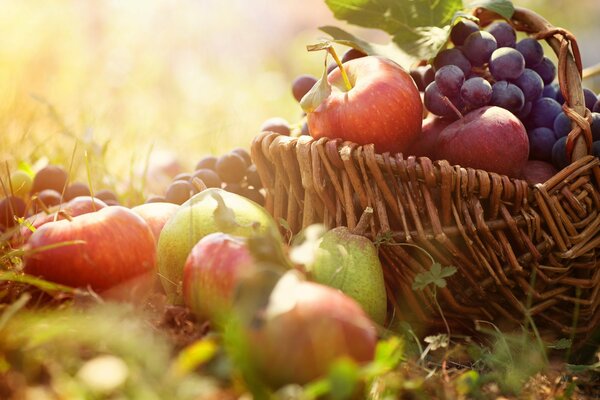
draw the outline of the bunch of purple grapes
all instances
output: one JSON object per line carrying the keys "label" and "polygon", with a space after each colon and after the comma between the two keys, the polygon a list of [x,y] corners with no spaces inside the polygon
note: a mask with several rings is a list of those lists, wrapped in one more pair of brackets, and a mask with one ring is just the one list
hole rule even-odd
{"label": "bunch of purple grapes", "polygon": [[264,195],[261,191],[262,185],[256,167],[253,163],[248,152],[242,148],[237,148],[219,157],[213,156],[206,156],[199,160],[193,173],[181,173],[175,176],[166,191],[164,196],[152,196],[145,202],[169,202],[177,204],[182,204],[204,188],[221,188],[227,191],[241,195],[261,205],[265,203]]}
{"label": "bunch of purple grapes", "polygon": [[[566,137],[571,130],[571,122],[562,109],[564,99],[555,81],[557,70],[553,62],[546,56],[540,43],[533,38],[524,38],[518,41],[516,32],[509,23],[502,21],[494,22],[483,31],[474,21],[463,19],[453,27],[450,38],[454,47],[441,51],[433,61],[433,66],[420,66],[411,70],[411,75],[424,95],[424,103],[429,112],[437,116],[455,119],[468,112],[484,106],[498,106],[509,110],[519,118],[527,129],[530,143],[530,159],[550,162],[559,170],[568,164],[566,154]],[[590,89],[584,88],[585,106],[592,111],[593,155],[600,156],[600,100]]]}

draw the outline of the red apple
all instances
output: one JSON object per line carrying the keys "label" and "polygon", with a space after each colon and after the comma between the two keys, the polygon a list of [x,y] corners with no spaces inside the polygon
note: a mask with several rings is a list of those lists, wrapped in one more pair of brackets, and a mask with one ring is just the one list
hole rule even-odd
{"label": "red apple", "polygon": [[556,168],[550,163],[544,161],[534,160],[529,160],[523,169],[521,174],[521,178],[527,181],[530,185],[534,185],[538,183],[543,183],[545,182],[557,173]]}
{"label": "red apple", "polygon": [[141,216],[151,228],[156,243],[157,243],[163,227],[170,218],[178,209],[180,205],[164,202],[155,202],[153,203],[147,203],[133,207],[131,210]]}
{"label": "red apple", "polygon": [[328,80],[332,87],[332,92],[315,110],[307,112],[307,118],[310,134],[314,137],[342,138],[362,145],[374,143],[377,152],[405,152],[420,134],[423,111],[423,107],[419,93],[413,80],[407,72],[391,60],[377,56],[368,56],[348,61],[343,64],[352,85],[350,91],[345,88],[339,67],[328,74]]}
{"label": "red apple", "polygon": [[[58,283],[74,287],[90,287],[98,291],[102,291],[142,274],[153,270],[156,258],[156,246],[151,229],[142,218],[130,210],[120,206],[102,208],[98,211],[77,216],[69,220],[64,220],[46,223],[33,233],[25,246],[24,269],[26,273]],[[62,246],[59,244],[72,241],[83,241],[84,243],[71,244]],[[49,248],[54,245],[59,247]]]}
{"label": "red apple", "polygon": [[254,270],[255,265],[245,238],[218,232],[210,234],[202,238],[192,249],[185,263],[183,274],[183,285],[184,301],[198,316],[219,322],[232,307],[235,288],[243,275]]}
{"label": "red apple", "polygon": [[417,157],[427,157],[433,160],[437,160],[436,149],[436,145],[439,133],[454,121],[452,119],[435,116],[433,115],[423,120],[422,132],[404,155],[407,156],[413,155]]}
{"label": "red apple", "polygon": [[525,128],[519,119],[509,111],[503,108],[493,106],[476,109],[448,126],[440,132],[437,142],[437,159],[445,159],[451,164],[480,169],[516,178],[520,176],[521,171],[527,162],[529,153],[529,142]]}
{"label": "red apple", "polygon": [[280,387],[291,383],[304,384],[325,375],[333,362],[341,357],[347,357],[359,363],[369,362],[373,359],[377,340],[376,331],[373,324],[359,305],[352,299],[338,290],[312,282],[284,282],[290,279],[290,274],[285,274],[273,291],[262,324],[255,324],[249,328],[249,345],[251,356],[257,371],[264,380],[274,387]]}
{"label": "red apple", "polygon": [[[49,222],[56,220],[63,220],[67,218],[67,216],[74,217],[92,212],[94,212],[107,207],[107,204],[98,198],[93,198],[89,196],[80,196],[74,198],[60,207],[60,212],[57,216],[57,211],[52,212],[49,214],[42,212],[34,215],[26,220],[36,229]],[[32,232],[29,228],[25,226],[21,228],[21,236],[24,242],[31,236]],[[53,207],[52,210],[57,210],[57,207]]]}

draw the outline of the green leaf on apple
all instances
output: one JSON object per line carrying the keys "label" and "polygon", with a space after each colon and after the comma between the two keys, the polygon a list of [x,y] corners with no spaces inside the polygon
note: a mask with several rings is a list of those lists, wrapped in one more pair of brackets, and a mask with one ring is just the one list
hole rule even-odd
{"label": "green leaf on apple", "polygon": [[304,96],[301,100],[300,104],[302,108],[306,113],[313,112],[325,99],[329,97],[332,91],[331,85],[328,83],[327,64],[328,56],[329,52],[325,52],[324,64],[324,68],[323,73],[321,77],[317,82]]}

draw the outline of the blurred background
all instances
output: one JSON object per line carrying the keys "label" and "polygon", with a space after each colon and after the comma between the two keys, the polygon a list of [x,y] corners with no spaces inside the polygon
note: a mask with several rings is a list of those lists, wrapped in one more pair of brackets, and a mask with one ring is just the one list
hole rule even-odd
{"label": "blurred background", "polygon": [[[219,154],[238,146],[248,148],[264,119],[280,115],[292,124],[300,122],[301,112],[290,91],[292,79],[302,73],[321,74],[322,55],[305,52],[305,45],[322,37],[317,28],[322,25],[336,24],[376,41],[386,41],[386,35],[348,27],[336,21],[322,0],[103,0],[0,0],[0,160],[4,171],[24,162],[36,165],[53,162],[67,166],[73,160],[73,174],[85,175],[85,151],[96,178],[108,184],[116,178],[133,177],[148,157],[167,152],[175,155],[185,168],[191,168],[204,154]],[[600,0],[516,0],[515,4],[533,9],[557,25],[572,31],[579,40],[585,67],[600,63]],[[600,92],[600,82],[589,80],[587,86]]]}

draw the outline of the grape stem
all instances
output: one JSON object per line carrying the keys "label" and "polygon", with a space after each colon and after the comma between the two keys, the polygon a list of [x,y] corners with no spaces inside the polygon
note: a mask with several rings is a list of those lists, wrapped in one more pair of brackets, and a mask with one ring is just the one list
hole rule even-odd
{"label": "grape stem", "polygon": [[326,49],[328,50],[328,51],[334,59],[341,72],[342,77],[347,91],[350,91],[353,87],[349,79],[344,67],[335,50],[332,45]]}
{"label": "grape stem", "polygon": [[456,113],[459,118],[460,119],[462,119],[464,117],[462,113],[458,109],[448,98],[447,96],[443,96],[443,101]]}

